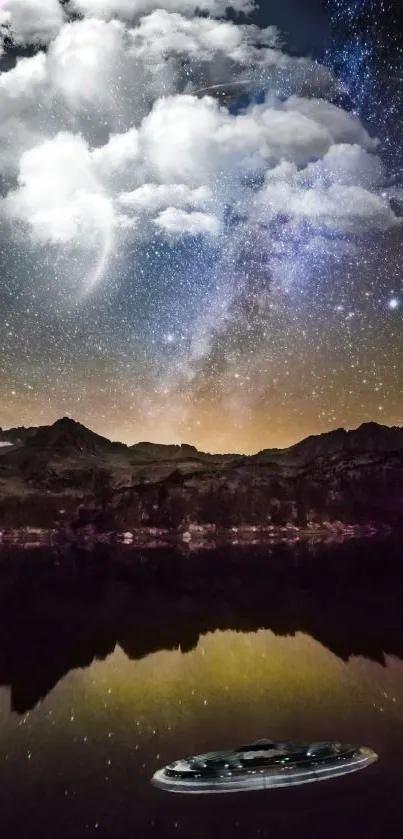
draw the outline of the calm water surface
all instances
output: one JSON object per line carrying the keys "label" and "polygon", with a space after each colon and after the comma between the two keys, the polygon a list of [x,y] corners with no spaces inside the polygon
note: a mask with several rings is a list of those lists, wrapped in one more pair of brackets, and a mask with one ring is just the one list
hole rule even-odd
{"label": "calm water surface", "polygon": [[[118,570],[111,573],[105,555],[67,557],[38,553],[13,564],[11,555],[5,558],[0,576],[0,835],[24,837],[186,837],[190,839],[240,837],[401,837],[403,828],[403,621],[400,616],[403,587],[399,569],[400,547],[373,549],[369,562],[371,580],[362,569],[363,549],[335,550],[309,557],[286,553],[286,571],[279,570],[277,554],[223,558],[208,553],[194,562],[194,557],[142,556],[136,560],[141,571],[131,572],[128,554],[119,554]],[[219,748],[227,748],[262,737],[299,740],[333,739],[369,745],[380,754],[378,764],[352,776],[306,787],[216,796],[175,796],[150,786],[149,779],[157,768],[178,757]],[[375,562],[381,563],[382,575],[374,580]],[[262,562],[271,562],[271,570],[262,573]]]}

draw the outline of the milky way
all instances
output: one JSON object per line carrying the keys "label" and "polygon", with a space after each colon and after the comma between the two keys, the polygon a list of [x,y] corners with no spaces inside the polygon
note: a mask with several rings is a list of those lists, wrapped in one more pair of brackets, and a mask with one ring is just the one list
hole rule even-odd
{"label": "milky way", "polygon": [[[316,30],[310,55],[305,43],[298,48],[270,21],[248,0],[234,0],[226,18],[226,0],[206,0],[200,12],[194,0],[43,0],[3,0],[0,16],[4,45],[0,78],[1,242],[0,307],[0,426],[42,424],[67,414],[114,439],[193,443],[204,450],[247,451],[289,444],[305,435],[371,420],[403,425],[401,154],[397,125],[402,113],[403,74],[398,30],[385,27],[391,11],[386,2],[329,2],[321,49]],[[215,85],[239,84],[239,96],[217,96]]]}

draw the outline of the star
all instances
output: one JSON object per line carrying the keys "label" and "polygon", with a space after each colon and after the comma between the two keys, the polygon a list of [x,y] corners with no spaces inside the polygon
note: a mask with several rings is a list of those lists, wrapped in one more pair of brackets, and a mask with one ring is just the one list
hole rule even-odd
{"label": "star", "polygon": [[65,3],[15,0],[8,4],[0,69],[4,117],[0,139],[2,191],[2,245],[0,249],[0,427],[48,424],[67,414],[107,437],[132,444],[145,439],[161,443],[188,442],[205,451],[252,453],[265,448],[287,446],[306,436],[342,426],[352,427],[379,416],[379,388],[382,381],[382,421],[393,426],[403,414],[401,337],[397,325],[401,311],[403,160],[399,131],[403,115],[403,30],[401,14],[392,0],[323,0],[323,4],[292,0],[293,19],[287,27],[288,4],[259,2],[251,14],[249,0],[205,0],[201,13],[194,1],[168,0],[138,5],[113,1]]}

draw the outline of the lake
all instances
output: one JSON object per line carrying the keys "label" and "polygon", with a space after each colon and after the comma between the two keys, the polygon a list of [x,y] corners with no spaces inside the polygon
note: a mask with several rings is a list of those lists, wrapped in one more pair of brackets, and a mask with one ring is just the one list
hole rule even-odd
{"label": "lake", "polygon": [[[0,832],[2,836],[47,837],[184,837],[194,839],[273,837],[401,837],[403,816],[403,633],[403,551],[397,538],[386,541],[293,547],[233,549],[181,553],[161,550],[137,553],[122,546],[28,551],[5,548],[0,553]],[[336,740],[371,746],[379,755],[379,762],[361,772],[325,783],[268,791],[206,796],[171,795],[148,783],[156,769],[181,756],[234,746],[264,737],[305,741]]]}

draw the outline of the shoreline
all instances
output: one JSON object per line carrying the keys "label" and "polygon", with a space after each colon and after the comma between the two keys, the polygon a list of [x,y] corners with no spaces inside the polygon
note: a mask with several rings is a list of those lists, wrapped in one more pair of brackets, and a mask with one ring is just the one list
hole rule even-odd
{"label": "shoreline", "polygon": [[186,529],[173,529],[153,527],[137,527],[130,531],[111,530],[102,532],[89,525],[75,532],[71,527],[53,528],[43,528],[25,527],[0,529],[0,547],[12,545],[28,548],[34,547],[84,544],[88,545],[105,544],[130,546],[139,549],[169,547],[176,547],[190,551],[205,548],[224,547],[228,545],[251,546],[285,544],[296,544],[300,542],[342,542],[347,540],[391,535],[393,528],[389,526],[361,525],[345,525],[340,522],[316,524],[307,527],[287,526],[271,526],[245,525],[229,528],[218,528],[214,525],[191,525]]}

